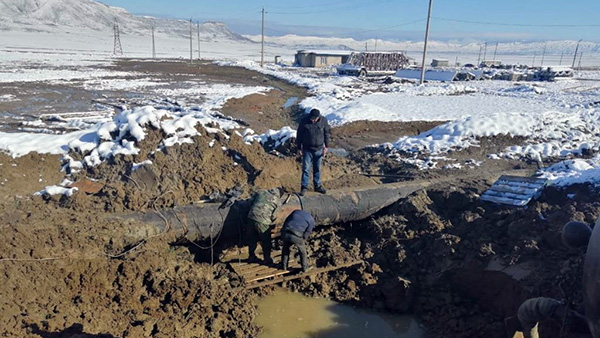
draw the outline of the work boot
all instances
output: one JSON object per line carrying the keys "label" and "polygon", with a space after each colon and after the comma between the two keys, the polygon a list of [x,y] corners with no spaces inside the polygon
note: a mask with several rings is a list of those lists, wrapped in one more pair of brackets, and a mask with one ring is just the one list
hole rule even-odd
{"label": "work boot", "polygon": [[319,186],[315,189],[315,191],[320,193],[322,194],[326,194],[326,189],[321,185]]}
{"label": "work boot", "polygon": [[301,187],[301,189],[299,193],[300,196],[304,196],[307,192],[308,191],[307,187]]}
{"label": "work boot", "polygon": [[288,265],[284,263],[283,262],[281,266],[282,270],[287,271],[288,269]]}
{"label": "work boot", "polygon": [[269,257],[269,258],[264,259],[264,264],[269,266],[273,265],[273,261],[272,258]]}

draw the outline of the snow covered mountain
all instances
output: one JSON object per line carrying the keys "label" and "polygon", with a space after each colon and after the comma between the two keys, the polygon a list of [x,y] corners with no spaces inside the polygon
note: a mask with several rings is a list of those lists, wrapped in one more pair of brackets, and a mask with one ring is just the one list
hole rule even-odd
{"label": "snow covered mountain", "polygon": [[[183,20],[163,19],[144,16],[134,16],[122,8],[109,6],[99,2],[90,0],[0,0],[0,30],[9,30],[52,32],[64,27],[111,31],[115,22],[119,24],[120,31],[124,34],[141,35],[147,35],[153,25],[157,33],[173,36],[189,36],[189,21]],[[206,22],[200,25],[201,39],[224,39],[250,42],[245,38],[229,30],[225,23],[215,22]]]}
{"label": "snow covered mountain", "polygon": [[[392,41],[369,39],[362,42],[351,38],[317,37],[290,35],[285,36],[269,37],[265,38],[268,43],[282,47],[288,47],[298,49],[335,49],[340,50],[344,49],[365,50],[365,45],[370,50],[419,52],[423,51],[423,41]],[[497,51],[500,54],[522,54],[531,55],[535,53],[541,55],[545,47],[547,54],[561,55],[563,52],[567,55],[575,50],[578,41],[566,40],[564,41],[530,42],[521,42],[499,43]],[[454,53],[479,53],[480,49],[484,47],[481,43],[472,42],[466,43],[458,42],[430,41],[428,47],[432,51]],[[600,53],[600,43],[582,41],[579,46],[579,52],[595,54]],[[495,43],[487,43],[487,54],[492,56],[496,47]],[[245,36],[254,41],[260,41],[260,36],[250,36]]]}

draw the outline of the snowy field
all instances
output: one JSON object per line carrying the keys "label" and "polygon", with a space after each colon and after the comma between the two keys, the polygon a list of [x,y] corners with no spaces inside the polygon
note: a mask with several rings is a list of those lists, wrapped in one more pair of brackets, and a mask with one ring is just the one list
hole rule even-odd
{"label": "snowy field", "polygon": [[[202,58],[217,60],[222,65],[240,66],[274,76],[308,88],[311,96],[299,103],[302,108],[319,108],[334,126],[361,120],[386,121],[443,121],[447,123],[414,137],[395,137],[379,147],[384,151],[395,150],[400,157],[412,158],[417,154],[428,156],[444,156],[450,151],[478,145],[477,137],[504,135],[524,136],[528,144],[510,147],[497,154],[489,154],[489,159],[512,158],[527,158],[541,161],[548,158],[563,158],[569,162],[551,167],[546,174],[561,183],[600,177],[596,172],[600,162],[597,158],[586,160],[577,159],[585,150],[600,151],[600,71],[582,71],[575,78],[556,82],[532,82],[484,81],[447,83],[431,82],[422,86],[398,81],[388,83],[378,79],[365,80],[337,75],[331,70],[314,70],[280,66],[269,63],[262,69],[256,62],[260,46],[251,42],[229,41],[201,41]],[[124,110],[116,115],[109,109],[94,110],[82,116],[57,113],[53,129],[40,119],[22,121],[19,132],[0,132],[0,149],[16,157],[32,152],[65,154],[66,169],[73,170],[96,165],[115,154],[135,154],[137,150],[134,143],[123,138],[127,132],[142,141],[147,126],[152,125],[165,131],[164,147],[189,141],[196,132],[194,126],[212,123],[223,129],[238,129],[248,142],[270,138],[283,139],[293,136],[295,131],[288,127],[262,135],[255,135],[218,113],[228,99],[268,91],[268,87],[244,87],[194,81],[175,88],[161,79],[144,74],[110,70],[114,58],[110,54],[113,39],[109,33],[93,32],[75,37],[68,33],[39,37],[35,49],[27,39],[34,33],[19,32],[3,38],[0,48],[0,85],[12,86],[74,83],[86,91],[113,90],[144,90],[155,96],[155,102],[146,107]],[[189,40],[158,36],[158,57],[189,58]],[[122,36],[126,57],[147,57],[150,49],[149,38]],[[268,60],[275,55],[292,55],[294,50],[280,46],[267,48]],[[0,93],[0,103],[18,107],[22,100],[11,94]],[[67,154],[74,150],[90,152],[82,161],[72,161]],[[182,97],[194,98],[187,102],[175,102]],[[10,111],[0,111],[0,115],[16,115]]]}

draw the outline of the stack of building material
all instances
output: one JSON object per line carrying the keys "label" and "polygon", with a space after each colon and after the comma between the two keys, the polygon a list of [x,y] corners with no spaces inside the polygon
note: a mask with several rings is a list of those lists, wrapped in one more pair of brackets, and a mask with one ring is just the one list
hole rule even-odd
{"label": "stack of building material", "polygon": [[530,201],[538,198],[546,185],[547,179],[528,177],[523,177],[503,175],[493,184],[491,188],[484,192],[481,197],[481,200],[502,204],[514,206],[526,206]]}

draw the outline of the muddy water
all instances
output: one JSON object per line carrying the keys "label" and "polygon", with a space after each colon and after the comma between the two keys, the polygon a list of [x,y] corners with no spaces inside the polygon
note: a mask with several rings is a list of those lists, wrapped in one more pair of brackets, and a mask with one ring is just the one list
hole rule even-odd
{"label": "muddy water", "polygon": [[411,317],[379,313],[354,308],[350,306],[323,299],[308,298],[298,293],[293,293],[279,288],[275,293],[262,299],[259,303],[259,314],[257,320],[257,324],[263,327],[264,331],[258,338],[295,337],[302,338],[315,337],[322,338],[345,337],[383,337],[419,338],[425,337],[425,333]]}

